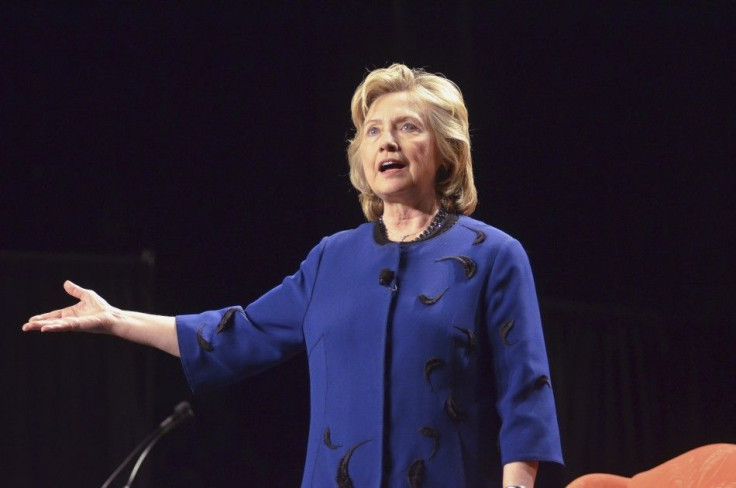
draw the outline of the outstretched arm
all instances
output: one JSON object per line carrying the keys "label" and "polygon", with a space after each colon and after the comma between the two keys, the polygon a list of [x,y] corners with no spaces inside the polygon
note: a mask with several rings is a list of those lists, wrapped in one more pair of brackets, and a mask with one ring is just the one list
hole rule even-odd
{"label": "outstretched arm", "polygon": [[65,281],[64,288],[68,294],[79,300],[75,305],[32,317],[22,327],[23,331],[58,332],[73,331],[110,334],[137,343],[154,347],[179,357],[179,348],[174,317],[155,315],[118,309],[112,306],[95,292],[78,286],[70,281]]}

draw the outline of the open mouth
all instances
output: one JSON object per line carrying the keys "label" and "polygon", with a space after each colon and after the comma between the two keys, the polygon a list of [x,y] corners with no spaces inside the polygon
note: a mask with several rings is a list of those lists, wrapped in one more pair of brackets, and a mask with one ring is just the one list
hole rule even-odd
{"label": "open mouth", "polygon": [[406,165],[394,160],[389,160],[381,163],[379,167],[379,172],[383,172],[391,170],[395,170],[404,168]]}

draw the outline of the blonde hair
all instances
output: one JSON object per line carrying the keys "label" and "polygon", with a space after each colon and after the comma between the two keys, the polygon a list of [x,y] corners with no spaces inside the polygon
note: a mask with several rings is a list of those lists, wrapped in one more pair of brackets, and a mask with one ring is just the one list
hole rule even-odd
{"label": "blonde hair", "polygon": [[355,129],[355,136],[349,142],[347,153],[350,169],[350,181],[359,192],[359,199],[364,214],[369,221],[377,220],[383,212],[383,202],[370,188],[365,178],[359,154],[359,150],[363,137],[362,127],[371,105],[383,94],[398,92],[409,92],[426,107],[427,120],[433,132],[441,159],[435,190],[441,206],[451,212],[469,215],[474,211],[477,204],[477,193],[473,178],[468,115],[461,92],[453,82],[441,75],[428,73],[421,69],[411,69],[402,64],[393,64],[388,67],[371,71],[356,89],[351,104],[352,119]]}

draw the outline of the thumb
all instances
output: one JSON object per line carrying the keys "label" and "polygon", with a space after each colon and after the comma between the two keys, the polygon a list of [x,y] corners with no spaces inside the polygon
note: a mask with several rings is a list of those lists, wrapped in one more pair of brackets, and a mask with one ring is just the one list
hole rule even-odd
{"label": "thumb", "polygon": [[66,292],[70,295],[80,300],[82,295],[86,290],[80,287],[69,280],[66,280],[63,286]]}

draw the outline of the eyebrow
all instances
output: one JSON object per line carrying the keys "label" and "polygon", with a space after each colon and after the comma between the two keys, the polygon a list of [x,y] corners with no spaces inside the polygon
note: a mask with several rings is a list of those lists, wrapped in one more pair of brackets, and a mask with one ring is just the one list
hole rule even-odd
{"label": "eyebrow", "polygon": [[[411,115],[407,114],[408,115],[401,115],[392,120],[392,123],[402,122],[408,120],[412,120],[420,122],[421,124],[425,124],[421,117],[415,115]],[[364,126],[379,122],[382,122],[382,119],[378,119],[374,118],[374,119],[365,120],[363,123]]]}

